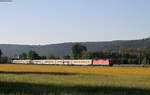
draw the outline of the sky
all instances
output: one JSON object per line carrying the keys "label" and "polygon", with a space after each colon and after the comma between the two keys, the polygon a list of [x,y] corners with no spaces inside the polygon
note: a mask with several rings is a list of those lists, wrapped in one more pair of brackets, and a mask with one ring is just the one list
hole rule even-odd
{"label": "sky", "polygon": [[150,37],[150,0],[12,0],[12,2],[0,2],[0,44],[22,44],[39,45],[59,43],[70,42],[83,42],[102,41],[123,40],[140,39]]}

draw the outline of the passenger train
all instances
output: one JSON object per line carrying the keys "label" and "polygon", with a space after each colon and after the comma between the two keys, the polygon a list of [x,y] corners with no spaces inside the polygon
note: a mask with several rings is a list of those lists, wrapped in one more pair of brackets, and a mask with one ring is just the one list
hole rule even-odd
{"label": "passenger train", "polygon": [[12,63],[15,64],[42,64],[57,65],[78,65],[82,66],[83,64],[83,66],[88,65],[94,65],[92,66],[96,65],[94,66],[98,65],[105,66],[110,66],[111,64],[109,60],[95,60],[87,59],[85,60],[12,60]]}

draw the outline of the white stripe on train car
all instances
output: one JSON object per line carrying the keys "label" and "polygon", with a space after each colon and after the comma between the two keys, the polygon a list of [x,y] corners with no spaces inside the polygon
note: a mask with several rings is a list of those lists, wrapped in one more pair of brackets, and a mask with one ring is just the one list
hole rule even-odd
{"label": "white stripe on train car", "polygon": [[64,60],[56,60],[56,65],[63,65],[64,64]]}
{"label": "white stripe on train car", "polygon": [[72,60],[72,65],[91,65],[92,64],[92,60]]}
{"label": "white stripe on train car", "polygon": [[43,64],[48,64],[55,65],[56,64],[56,60],[43,60]]}
{"label": "white stripe on train car", "polygon": [[72,60],[62,60],[64,61],[63,64],[66,65],[72,65]]}
{"label": "white stripe on train car", "polygon": [[12,63],[17,64],[30,64],[31,62],[31,60],[13,60]]}
{"label": "white stripe on train car", "polygon": [[33,60],[32,63],[35,64],[42,64],[42,60]]}

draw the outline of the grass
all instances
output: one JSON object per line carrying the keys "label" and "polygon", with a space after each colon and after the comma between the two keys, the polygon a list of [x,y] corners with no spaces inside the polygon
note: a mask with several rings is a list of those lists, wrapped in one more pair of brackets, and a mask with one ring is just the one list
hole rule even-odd
{"label": "grass", "polygon": [[150,95],[150,68],[134,67],[112,67],[80,66],[62,66],[40,65],[25,65],[5,64],[1,64],[0,67],[0,95]]}

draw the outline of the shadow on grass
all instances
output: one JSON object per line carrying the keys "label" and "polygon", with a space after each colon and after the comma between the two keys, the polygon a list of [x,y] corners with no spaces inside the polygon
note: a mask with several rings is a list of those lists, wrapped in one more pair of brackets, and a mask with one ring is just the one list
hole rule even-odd
{"label": "shadow on grass", "polygon": [[46,85],[38,84],[26,83],[16,82],[0,82],[0,94],[6,95],[10,94],[8,95],[150,95],[150,90],[148,89],[132,88],[119,87],[107,86],[90,86],[76,85],[72,86],[66,85],[58,85],[50,84]]}
{"label": "shadow on grass", "polygon": [[53,75],[77,75],[79,73],[74,73],[60,72],[12,72],[4,71],[0,71],[0,74],[14,74],[18,75],[29,74],[40,74]]}

